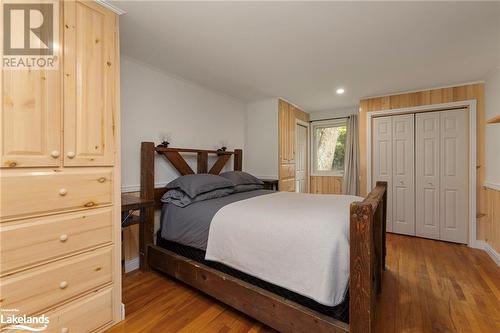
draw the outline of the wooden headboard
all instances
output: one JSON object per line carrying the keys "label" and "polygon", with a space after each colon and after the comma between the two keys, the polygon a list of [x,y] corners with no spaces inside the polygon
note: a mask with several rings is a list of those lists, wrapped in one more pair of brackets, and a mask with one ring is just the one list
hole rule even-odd
{"label": "wooden headboard", "polygon": [[[207,150],[187,148],[169,148],[161,146],[155,146],[153,142],[141,142],[141,198],[154,199],[156,208],[161,206],[160,200],[163,195],[168,189],[164,187],[159,188],[155,188],[155,183],[154,179],[155,171],[154,158],[156,153],[165,157],[170,163],[179,173],[180,175],[199,174],[205,173],[218,175],[234,154],[234,161],[233,170],[242,171],[242,149],[236,149],[233,151],[227,151]],[[197,168],[196,172],[192,169],[181,154],[197,154]],[[208,159],[209,155],[216,155],[218,160],[208,169]]]}
{"label": "wooden headboard", "polygon": [[[242,149],[237,149],[230,151],[206,150],[186,148],[169,148],[161,146],[155,146],[153,142],[141,142],[141,174],[140,197],[146,199],[155,201],[155,207],[146,208],[145,217],[145,223],[141,224],[139,236],[141,269],[145,262],[144,258],[147,244],[153,244],[154,234],[154,208],[161,208],[161,198],[164,193],[168,191],[167,187],[155,188],[155,153],[164,156],[179,173],[181,175],[195,174],[193,169],[189,165],[181,154],[197,154],[197,174],[206,173],[217,175],[221,172],[232,156],[234,156],[234,162],[233,169],[236,171],[242,171]],[[218,158],[209,170],[208,163],[208,155],[214,155]]]}

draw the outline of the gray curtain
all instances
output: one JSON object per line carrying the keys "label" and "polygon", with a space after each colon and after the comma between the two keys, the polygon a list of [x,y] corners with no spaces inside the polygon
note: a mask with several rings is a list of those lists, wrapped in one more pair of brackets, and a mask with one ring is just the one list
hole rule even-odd
{"label": "gray curtain", "polygon": [[359,138],[358,115],[354,114],[349,117],[347,125],[347,133],[344,161],[345,165],[343,183],[343,194],[356,195],[359,193]]}

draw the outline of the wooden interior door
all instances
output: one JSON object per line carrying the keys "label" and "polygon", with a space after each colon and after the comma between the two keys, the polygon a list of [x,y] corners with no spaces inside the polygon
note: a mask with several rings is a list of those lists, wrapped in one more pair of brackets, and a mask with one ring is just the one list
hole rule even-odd
{"label": "wooden interior door", "polygon": [[114,145],[114,129],[115,85],[114,81],[116,68],[116,39],[115,14],[93,2],[87,1],[67,1],[64,7],[65,16],[64,33],[64,127],[64,164],[68,166],[78,166],[113,165]]}
{"label": "wooden interior door", "polygon": [[440,161],[440,112],[426,112],[415,115],[416,124],[415,125],[415,157],[416,155],[415,164],[416,182],[415,186],[416,218],[415,223],[417,236],[435,239],[439,239],[440,233]]}
{"label": "wooden interior door", "polygon": [[308,151],[307,148],[307,144],[308,130],[306,126],[300,124],[296,124],[296,148],[295,150],[296,154],[295,167],[295,171],[296,191],[302,193],[308,193],[307,184],[307,162],[308,160],[307,155]]}
{"label": "wooden interior door", "polygon": [[388,197],[387,206],[387,213],[386,230],[392,232],[393,227],[392,218],[392,156],[392,117],[380,117],[373,119],[372,150],[372,186],[374,187],[377,181],[384,181],[388,183],[387,192]]}
{"label": "wooden interior door", "polygon": [[415,235],[415,218],[414,211],[415,207],[414,194],[414,114],[392,116],[392,137],[393,169],[393,212],[392,216],[393,220],[393,232],[408,235]]}
{"label": "wooden interior door", "polygon": [[440,112],[440,134],[441,156],[442,158],[440,170],[441,179],[440,188],[440,238],[443,240],[461,243],[467,243],[468,231],[468,189],[469,149],[468,140],[469,136],[468,127],[468,109],[460,109],[462,110],[444,111]]}
{"label": "wooden interior door", "polygon": [[1,69],[0,80],[2,95],[0,126],[1,167],[52,167],[60,165],[61,135],[60,70],[9,70]]}

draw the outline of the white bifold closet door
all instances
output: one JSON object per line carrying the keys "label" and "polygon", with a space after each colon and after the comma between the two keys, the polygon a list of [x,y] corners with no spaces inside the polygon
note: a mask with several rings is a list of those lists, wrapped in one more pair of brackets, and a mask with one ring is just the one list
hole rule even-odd
{"label": "white bifold closet door", "polygon": [[415,235],[415,220],[414,157],[414,114],[407,114],[405,115],[378,117],[373,119],[372,152],[372,187],[378,181],[386,181],[388,185],[387,231],[403,234],[411,235]]}
{"label": "white bifold closet door", "polygon": [[416,235],[428,238],[439,239],[440,231],[440,148],[440,112],[416,113],[416,125],[415,129],[416,135],[416,218]]}
{"label": "white bifold closet door", "polygon": [[392,205],[393,232],[402,234],[415,235],[415,214],[414,161],[414,114],[406,114],[404,115],[392,116],[392,143],[393,165],[392,193],[393,195]]}
{"label": "white bifold closet door", "polygon": [[440,171],[441,175],[440,208],[440,239],[448,241],[463,243],[467,243],[468,231],[468,195],[469,153],[468,112],[467,108],[453,111],[440,112],[441,138],[441,153],[442,159]]}
{"label": "white bifold closet door", "polygon": [[468,227],[468,168],[469,162],[468,131],[468,109],[456,110],[416,114],[416,232],[418,236],[462,243],[467,243]]}
{"label": "white bifold closet door", "polygon": [[392,117],[380,117],[378,118],[373,118],[373,124],[372,129],[373,133],[372,146],[372,152],[373,156],[372,161],[372,187],[374,187],[377,181],[384,181],[388,183],[387,192],[388,201],[387,204],[387,210],[386,231],[393,232],[392,215],[392,167]]}

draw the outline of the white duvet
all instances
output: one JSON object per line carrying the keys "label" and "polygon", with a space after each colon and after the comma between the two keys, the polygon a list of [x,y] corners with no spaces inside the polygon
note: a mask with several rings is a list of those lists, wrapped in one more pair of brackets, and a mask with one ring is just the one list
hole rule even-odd
{"label": "white duvet", "polygon": [[243,272],[310,298],[324,305],[333,306],[342,302],[349,279],[349,207],[353,201],[363,201],[361,197],[341,195],[324,195],[282,192],[259,196],[229,204],[218,211],[211,222],[205,259],[220,262]]}

